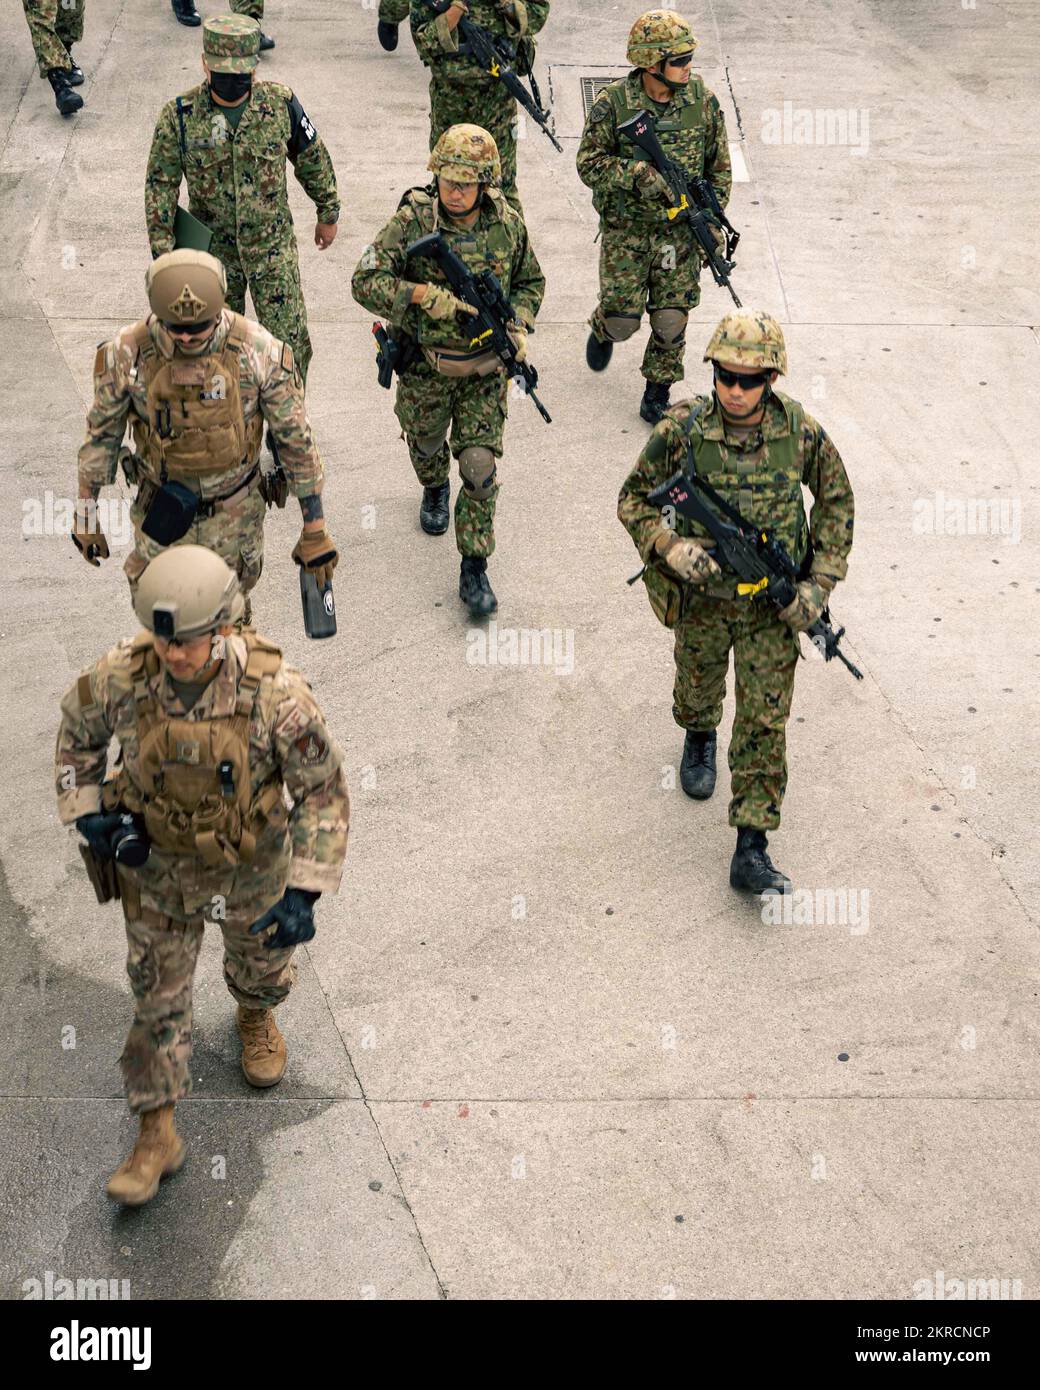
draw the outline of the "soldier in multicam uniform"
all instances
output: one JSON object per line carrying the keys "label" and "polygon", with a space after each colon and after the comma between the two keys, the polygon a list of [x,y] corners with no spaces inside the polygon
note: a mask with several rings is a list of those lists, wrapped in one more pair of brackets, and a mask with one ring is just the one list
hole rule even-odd
{"label": "soldier in multicam uniform", "polygon": [[463,485],[455,504],[455,536],[462,557],[459,594],[475,618],[495,613],[498,604],[487,577],[487,557],[494,553],[494,513],[499,487],[496,461],[502,454],[509,382],[496,354],[472,348],[465,322],[475,311],[452,294],[440,265],[426,257],[406,258],[409,244],[436,229],[474,272],[493,271],[518,318],[510,331],[522,357],[544,294],[545,282],[521,215],[509,205],[498,186],[501,168],[495,141],[485,129],[465,123],[448,130],[439,140],[428,165],[437,177],[432,185],[407,191],[395,215],[363,253],[351,283],[354,296],[365,308],[388,318],[397,337],[411,339],[419,351],[399,376],[395,408],[423,494],[419,520],[427,534],[442,535],[448,528],[451,455],[457,457]]}
{"label": "soldier in multicam uniform", "polygon": [[[603,371],[611,359],[614,343],[627,340],[638,330],[645,307],[649,313],[651,332],[640,371],[647,382],[639,410],[642,418],[654,424],[668,407],[671,384],[682,379],[686,328],[690,310],[699,303],[702,253],[687,222],[667,218],[675,199],[661,175],[616,129],[642,109],[652,114],[663,150],[691,178],[707,178],[724,208],[730,196],[732,181],[725,122],[717,98],[689,68],[697,42],[687,22],[673,10],[652,10],[639,18],[631,30],[627,57],[636,70],[602,90],[590,112],[577,155],[578,175],[594,192],[594,205],[601,218],[600,300],[592,316],[586,355],[591,370]],[[724,245],[724,232],[716,229],[720,248]]]}
{"label": "soldier in multicam uniform", "polygon": [[278,338],[290,345],[304,380],[312,354],[299,271],[298,251],[286,187],[286,159],[293,165],[296,178],[317,207],[316,245],[324,251],[335,239],[340,208],[334,171],[327,149],[291,89],[279,83],[251,80],[257,61],[260,31],[256,21],[246,16],[222,15],[206,19],[203,31],[205,83],[164,105],[158,119],[147,166],[145,201],[147,229],[153,257],[174,248],[174,220],[181,179],[186,178],[191,212],[213,231],[211,250],[226,266],[230,307],[243,313],[247,281],[258,320]]}
{"label": "soldier in multicam uniform", "polygon": [[398,26],[410,16],[411,0],[379,0],[377,30],[380,45],[387,51],[394,51],[398,44]]}
{"label": "soldier in multicam uniform", "polygon": [[[273,1086],[284,1073],[288,1053],[271,1011],[289,995],[295,976],[294,947],[314,936],[313,904],[322,893],[338,891],[348,835],[349,801],[340,752],[303,676],[282,661],[279,649],[239,623],[243,603],[234,573],[211,551],[195,546],[169,549],[150,564],[135,593],[135,611],[147,630],[111,650],[80,676],[64,697],[56,751],[58,807],[62,824],[74,824],[84,839],[82,852],[99,898],[120,897],[129,945],[127,968],[136,1003],[135,1017],[120,1061],[130,1109],[141,1118],[138,1142],[107,1185],[109,1197],[136,1206],[154,1197],[161,1178],[181,1167],[185,1150],[173,1126],[174,1105],[191,1093],[192,981],[206,923],[218,923],[224,937],[224,978],[236,1003],[244,1074],[254,1087]],[[121,751],[114,775],[105,780],[107,751],[114,737]]]}
{"label": "soldier in multicam uniform", "polygon": [[252,589],[261,574],[266,497],[285,505],[259,470],[261,435],[265,419],[276,443],[289,489],[299,499],[304,526],[292,558],[315,573],[320,586],[330,577],[339,557],[324,520],[321,495],[324,469],[307,416],[302,382],[290,349],[262,327],[225,308],[223,266],[209,254],[185,249],[163,255],[150,264],[145,278],[152,314],[99,345],[94,365],[95,398],[87,418],[87,437],[79,452],[79,507],[72,541],[92,566],[110,553],[97,517],[96,501],[101,488],[113,483],[128,418],[136,453],[122,458],[131,481],[139,485],[132,508],[136,544],[124,567],[133,590],[147,563],[165,547],[141,528],[163,485],[186,489],[197,504],[193,519],[179,538],[164,543],[199,543],[215,551],[237,571],[244,593]]}
{"label": "soldier in multicam uniform", "polygon": [[[778,828],[787,778],[785,739],[799,649],[798,635],[816,622],[837,582],[845,577],[853,539],[854,505],[852,489],[841,458],[824,429],[796,401],[772,389],[772,384],[788,367],[781,327],[766,313],[745,311],[725,316],[709,342],[703,359],[714,363],[714,392],[671,407],[653,432],[620,493],[618,513],[646,564],[644,579],[656,616],[675,631],[674,719],[686,732],[680,774],[683,791],[698,800],[710,797],[715,787],[716,729],[722,717],[729,652],[734,651],[736,710],[729,752],[732,783],[728,822],[739,831],[730,873],[730,885],[757,893],[790,891],[790,882],[768,859],[766,831]],[[772,530],[800,568],[796,600],[780,612],[765,599],[737,597],[735,576],[723,573],[710,553],[713,543],[703,528],[678,514],[673,532],[647,495],[678,471],[692,468],[748,520]],[[807,521],[800,490],[804,483],[814,496],[811,521]]]}
{"label": "soldier in multicam uniform", "polygon": [[534,62],[534,36],[542,29],[549,15],[549,0],[457,0],[442,14],[436,15],[423,0],[411,0],[411,29],[420,60],[430,68],[431,151],[447,128],[463,123],[474,123],[487,130],[497,143],[502,166],[501,190],[518,210],[520,205],[516,187],[517,169],[516,126],[518,113],[516,100],[500,82],[476,63],[455,31],[463,15],[490,32],[522,47],[526,72]]}
{"label": "soldier in multicam uniform", "polygon": [[83,35],[85,0],[71,0],[67,5],[60,0],[22,0],[40,75],[48,80],[54,93],[56,107],[61,114],[68,115],[82,108],[84,99],[71,89],[84,83],[84,73],[72,58],[72,45],[79,42]]}

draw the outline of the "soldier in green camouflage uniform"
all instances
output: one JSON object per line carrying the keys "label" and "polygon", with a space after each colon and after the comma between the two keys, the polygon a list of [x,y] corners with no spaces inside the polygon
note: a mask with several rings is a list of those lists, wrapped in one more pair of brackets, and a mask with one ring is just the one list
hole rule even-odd
{"label": "soldier in green camouflage uniform", "polygon": [[[135,1206],[152,1198],[162,1177],[180,1167],[185,1152],[173,1126],[173,1105],[191,1093],[192,981],[205,927],[216,924],[224,935],[224,978],[236,1003],[245,1078],[258,1087],[275,1085],[285,1070],[287,1050],[271,1011],[287,997],[295,980],[294,947],[314,937],[313,902],[339,887],[348,834],[349,802],[340,751],[306,682],[273,645],[249,629],[239,629],[243,603],[235,576],[217,556],[199,546],[164,551],[147,569],[136,592],[135,609],[146,630],[115,647],[82,674],[65,695],[55,751],[59,819],[81,831],[85,859],[99,898],[120,896],[129,948],[127,967],[136,1003],[135,1016],[120,1062],[131,1112],[141,1116],[139,1142],[108,1184],[110,1197]],[[118,844],[118,815],[130,815],[149,847],[145,858]],[[106,781],[109,746],[115,738],[121,756]]]}
{"label": "soldier in green camouflage uniform", "polygon": [[[640,17],[631,31],[627,55],[635,71],[602,91],[590,111],[577,156],[578,175],[594,192],[594,205],[601,218],[600,299],[591,319],[586,361],[593,370],[602,371],[610,360],[614,343],[627,340],[638,330],[645,307],[649,311],[651,334],[640,368],[646,383],[639,414],[654,424],[668,406],[670,384],[682,379],[686,328],[690,310],[699,303],[702,253],[687,222],[667,217],[674,200],[665,180],[616,129],[642,109],[652,114],[663,150],[691,178],[707,177],[724,209],[731,193],[732,177],[724,117],[715,96],[689,66],[697,42],[686,21],[673,11],[655,10]],[[721,226],[716,233],[720,246],[725,244]]]}
{"label": "soldier in green camouflage uniform", "polygon": [[84,74],[72,57],[72,45],[79,42],[83,36],[85,0],[33,0],[22,0],[40,75],[49,81],[54,92],[57,109],[65,116],[83,107],[82,97],[71,89],[84,83]]}
{"label": "soldier in green camouflage uniform", "polygon": [[418,344],[416,360],[399,375],[395,408],[423,494],[419,524],[431,535],[447,531],[451,454],[458,459],[463,485],[455,505],[455,539],[462,557],[460,594],[474,616],[488,616],[497,606],[485,569],[495,546],[493,523],[498,492],[496,461],[502,455],[509,383],[496,355],[473,347],[465,326],[471,310],[449,291],[441,266],[428,258],[405,259],[407,245],[436,229],[474,272],[493,271],[518,318],[512,334],[523,352],[541,303],[546,285],[522,218],[508,203],[497,186],[501,168],[493,138],[478,126],[463,124],[443,134],[427,166],[438,176],[434,184],[405,193],[398,211],[363,254],[351,282],[354,296],[364,307],[389,319],[393,332]]}
{"label": "soldier in green camouflage uniform", "polygon": [[[150,264],[145,280],[153,313],[145,320],[127,326],[98,347],[94,365],[95,398],[87,417],[87,437],[79,452],[79,511],[72,539],[92,566],[110,554],[95,508],[100,489],[114,483],[123,435],[129,421],[136,453],[124,459],[124,468],[138,488],[131,511],[136,543],[125,565],[132,592],[147,564],[166,546],[141,530],[166,474],[168,481],[189,489],[199,500],[195,520],[174,544],[201,544],[217,552],[236,571],[246,595],[256,584],[263,564],[263,528],[268,498],[284,506],[285,497],[274,496],[275,481],[261,477],[259,460],[262,428],[265,420],[277,446],[288,490],[299,499],[304,528],[292,558],[315,572],[320,585],[330,576],[339,557],[325,524],[321,497],[324,467],[308,421],[303,386],[291,349],[261,327],[224,307],[224,268],[208,253],[182,250],[163,255]],[[173,422],[163,434],[152,427],[157,413]]]}
{"label": "soldier in green camouflage uniform", "polygon": [[398,44],[398,26],[410,16],[411,0],[379,0],[377,30],[380,45],[387,51],[394,51]]}
{"label": "soldier in green camouflage uniform", "polygon": [[258,320],[291,348],[304,380],[312,353],[300,277],[296,239],[286,191],[286,159],[293,165],[295,176],[317,207],[316,244],[324,251],[335,238],[340,207],[333,167],[327,150],[291,89],[278,83],[250,80],[256,66],[260,31],[255,21],[245,16],[223,15],[204,21],[204,65],[210,80],[166,104],[160,113],[153,138],[146,177],[145,210],[152,255],[173,249],[175,213],[182,176],[187,180],[190,210],[214,232],[210,249],[227,267],[229,305],[243,313],[247,282]]}
{"label": "soldier in green camouflage uniform", "polygon": [[516,100],[498,80],[480,67],[462,46],[454,28],[463,14],[492,34],[525,45],[529,59],[533,61],[533,38],[543,27],[549,15],[549,0],[470,0],[452,5],[443,15],[434,14],[424,0],[411,0],[411,29],[420,60],[430,68],[431,151],[445,130],[460,123],[473,123],[489,131],[497,144],[502,165],[502,190],[518,211],[520,207],[516,186],[517,169],[516,126],[518,114]]}
{"label": "soldier in green camouflage uniform", "polygon": [[[761,312],[745,311],[724,317],[708,345],[704,360],[714,362],[715,391],[672,407],[655,428],[620,493],[618,513],[646,564],[644,579],[656,616],[675,631],[676,675],[672,713],[686,734],[681,770],[681,784],[688,795],[705,800],[715,788],[715,731],[722,715],[730,650],[735,654],[736,710],[729,752],[732,788],[728,822],[739,830],[730,884],[756,892],[789,890],[791,884],[769,861],[765,831],[778,827],[787,778],[785,739],[799,649],[798,635],[816,622],[837,582],[845,577],[853,537],[854,505],[852,489],[840,456],[825,431],[795,400],[772,390],[771,383],[788,368],[782,331],[774,319]],[[796,600],[780,612],[764,597],[738,597],[735,576],[718,568],[705,529],[679,514],[671,531],[661,511],[648,501],[649,493],[680,470],[689,471],[688,439],[695,469],[746,519],[774,532],[801,571]],[[813,493],[811,521],[806,520],[801,491],[802,483]]]}

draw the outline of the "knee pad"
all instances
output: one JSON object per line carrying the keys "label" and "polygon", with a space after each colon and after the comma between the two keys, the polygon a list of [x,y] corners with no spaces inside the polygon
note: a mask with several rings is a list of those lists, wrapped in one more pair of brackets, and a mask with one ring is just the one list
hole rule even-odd
{"label": "knee pad", "polygon": [[434,434],[413,437],[412,442],[417,451],[425,458],[433,458],[443,446],[447,438],[448,428],[446,424],[442,430]]}
{"label": "knee pad", "polygon": [[495,488],[496,460],[492,451],[484,447],[476,446],[463,449],[459,456],[459,467],[466,493],[475,500],[485,500],[493,494]]}
{"label": "knee pad", "polygon": [[688,311],[676,308],[665,308],[652,311],[649,317],[653,336],[658,345],[667,348],[674,348],[683,344],[688,320]]}
{"label": "knee pad", "polygon": [[603,314],[603,326],[610,342],[623,342],[633,336],[639,328],[641,316],[637,315],[617,314]]}

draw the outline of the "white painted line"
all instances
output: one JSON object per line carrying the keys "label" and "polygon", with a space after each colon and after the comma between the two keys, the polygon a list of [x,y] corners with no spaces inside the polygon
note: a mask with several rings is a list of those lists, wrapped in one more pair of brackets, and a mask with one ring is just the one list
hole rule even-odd
{"label": "white painted line", "polygon": [[732,171],[733,183],[750,183],[750,176],[743,153],[741,142],[729,142],[729,149]]}

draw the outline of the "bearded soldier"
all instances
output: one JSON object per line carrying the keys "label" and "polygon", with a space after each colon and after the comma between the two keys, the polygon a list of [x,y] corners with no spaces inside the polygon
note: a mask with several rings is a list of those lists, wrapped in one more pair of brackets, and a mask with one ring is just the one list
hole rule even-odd
{"label": "bearded soldier", "polygon": [[[682,790],[697,800],[711,797],[716,779],[716,728],[721,721],[730,649],[734,654],[736,710],[728,757],[733,782],[728,822],[737,829],[737,845],[730,869],[730,885],[756,893],[790,891],[790,881],[769,861],[766,831],[778,828],[787,778],[785,739],[799,649],[798,635],[818,620],[836,584],[845,577],[853,537],[854,505],[852,489],[840,456],[824,429],[797,402],[771,388],[788,367],[781,326],[766,313],[745,311],[725,316],[709,342],[703,360],[713,362],[714,392],[671,407],[654,430],[620,493],[618,513],[647,566],[644,578],[656,616],[675,631],[674,719],[686,732],[680,772]],[[771,529],[790,555],[799,573],[796,599],[780,611],[763,596],[739,597],[735,575],[721,569],[711,553],[714,544],[704,527],[679,514],[673,531],[647,495],[679,471],[702,475],[725,501],[756,527]],[[800,491],[804,483],[814,496],[811,521],[807,521]]]}
{"label": "bearded soldier", "polygon": [[[295,978],[294,947],[314,937],[313,903],[339,887],[348,833],[349,805],[340,752],[306,682],[273,645],[251,630],[236,628],[244,608],[237,578],[219,557],[197,545],[164,551],[144,572],[135,596],[135,611],[146,630],[115,647],[81,675],[64,697],[55,757],[59,816],[83,836],[82,852],[99,901],[120,897],[129,947],[127,968],[136,1003],[135,1016],[120,1062],[131,1111],[141,1117],[138,1143],[108,1184],[109,1197],[132,1206],[151,1200],[162,1177],[180,1168],[185,1150],[174,1128],[173,1106],[191,1093],[192,981],[206,923],[218,924],[224,936],[224,977],[236,1003],[244,1075],[256,1087],[275,1086],[284,1073],[288,1050],[271,1011],[287,998]],[[113,737],[121,750],[114,776],[106,777],[106,760]]]}
{"label": "bearded soldier", "polygon": [[[663,151],[689,178],[707,178],[722,209],[729,199],[732,182],[725,122],[717,98],[690,69],[696,41],[688,23],[673,10],[652,10],[637,19],[628,42],[629,76],[604,88],[591,109],[577,154],[578,175],[594,191],[594,206],[600,217],[600,299],[591,319],[586,355],[591,370],[604,371],[615,346],[637,332],[645,308],[649,313],[651,333],[640,368],[646,383],[640,407],[641,418],[655,424],[669,404],[671,384],[682,379],[686,328],[690,309],[699,304],[702,254],[691,227],[681,219],[668,217],[676,199],[662,175],[618,131],[618,126],[642,110],[651,113]],[[712,224],[720,249],[725,243],[724,231]]]}
{"label": "bearded soldier", "polygon": [[518,114],[516,100],[496,77],[479,66],[455,30],[463,15],[493,35],[519,46],[518,67],[528,73],[535,62],[533,36],[541,30],[549,15],[549,0],[457,0],[439,15],[423,0],[411,0],[411,28],[419,58],[431,69],[430,88],[431,120],[430,145],[431,151],[445,131],[456,124],[472,122],[489,131],[497,144],[502,166],[501,190],[516,208],[520,206],[516,188],[517,168],[516,127]]}
{"label": "bearded soldier", "polygon": [[[325,523],[322,508],[323,464],[308,422],[302,381],[291,350],[262,327],[225,307],[225,268],[210,254],[185,249],[162,255],[147,268],[146,287],[152,314],[99,345],[94,365],[95,399],[87,418],[87,437],[79,452],[79,506],[72,539],[84,558],[95,567],[110,553],[94,505],[102,486],[112,485],[128,420],[136,453],[122,455],[124,468],[137,489],[132,510],[136,546],[124,565],[132,590],[149,561],[170,543],[199,543],[217,552],[236,571],[245,595],[257,584],[263,561],[263,525],[268,501],[284,505],[280,478],[299,500],[304,526],[292,558],[315,574],[320,587],[330,579],[339,557]],[[265,419],[275,440],[284,474],[262,476],[260,468],[261,435]]]}
{"label": "bearded soldier", "polygon": [[52,87],[58,112],[67,116],[82,108],[84,99],[72,88],[84,84],[84,73],[72,58],[72,45],[80,41],[83,35],[85,0],[22,0],[41,79],[46,78]]}
{"label": "bearded soldier", "polygon": [[398,44],[398,25],[410,16],[411,0],[379,0],[377,32],[381,46],[387,51],[394,51]]}
{"label": "bearded soldier", "polygon": [[243,313],[247,282],[258,321],[291,347],[304,380],[312,354],[301,284],[295,233],[287,196],[285,165],[291,162],[297,179],[318,208],[314,239],[320,251],[329,248],[336,235],[340,206],[332,162],[324,144],[291,89],[277,82],[253,81],[260,41],[259,25],[249,16],[225,14],[206,19],[203,29],[205,83],[167,103],[159,114],[149,156],[145,196],[146,225],[153,257],[174,249],[174,224],[181,178],[187,181],[190,211],[214,233],[210,250],[226,265],[229,305]]}
{"label": "bearded soldier", "polygon": [[472,345],[465,325],[475,311],[451,292],[438,262],[426,256],[407,257],[408,245],[436,229],[473,272],[493,271],[517,318],[509,331],[522,361],[546,285],[521,215],[509,205],[498,186],[502,171],[495,141],[487,131],[468,123],[451,128],[439,139],[428,166],[437,177],[432,185],[407,191],[395,215],[363,254],[352,281],[353,296],[367,309],[387,317],[400,342],[408,343],[411,360],[400,370],[395,408],[423,494],[419,515],[421,529],[435,536],[448,530],[451,456],[457,457],[463,485],[455,504],[455,537],[462,557],[459,594],[475,618],[495,613],[498,604],[485,571],[495,545],[493,524],[499,487],[496,460],[502,456],[509,382],[497,354]]}

